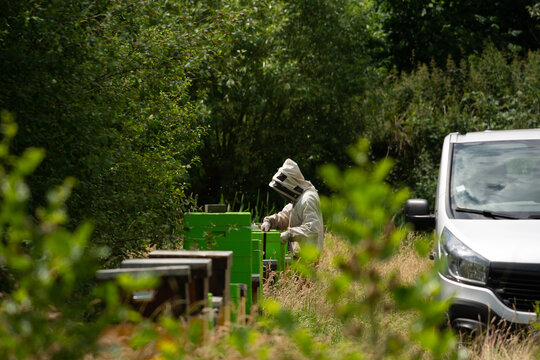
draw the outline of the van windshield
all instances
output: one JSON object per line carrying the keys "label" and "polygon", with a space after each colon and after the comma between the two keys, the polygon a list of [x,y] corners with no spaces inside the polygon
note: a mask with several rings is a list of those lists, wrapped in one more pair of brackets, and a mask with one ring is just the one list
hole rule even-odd
{"label": "van windshield", "polygon": [[450,185],[449,191],[451,208],[455,218],[527,219],[540,218],[540,140],[522,140],[520,141],[507,141],[455,144],[453,150]]}

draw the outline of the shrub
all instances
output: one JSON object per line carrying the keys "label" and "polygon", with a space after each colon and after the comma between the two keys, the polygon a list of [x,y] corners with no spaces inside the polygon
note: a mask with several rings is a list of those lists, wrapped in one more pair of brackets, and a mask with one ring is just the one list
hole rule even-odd
{"label": "shrub", "polygon": [[29,147],[20,157],[9,154],[10,142],[18,129],[11,114],[2,111],[1,127],[3,138],[0,143],[0,265],[2,270],[0,284],[2,288],[0,295],[0,358],[7,359],[73,359],[81,357],[92,350],[101,329],[116,317],[116,304],[112,303],[89,322],[85,319],[93,311],[88,293],[98,258],[106,255],[103,249],[90,246],[89,241],[93,226],[89,223],[82,223],[72,233],[63,226],[67,220],[66,202],[75,181],[69,178],[47,194],[47,205],[37,209],[34,215],[29,214],[27,208],[31,193],[24,179],[36,169],[44,157],[44,150]]}
{"label": "shrub", "polygon": [[449,58],[445,71],[434,65],[420,65],[412,73],[401,73],[391,72],[378,89],[370,93],[364,104],[364,115],[369,126],[368,138],[372,140],[373,154],[376,158],[390,156],[398,161],[390,179],[394,185],[408,185],[418,197],[434,199],[436,181],[442,141],[449,132],[483,131],[489,126],[493,129],[532,128],[539,126],[540,104],[537,93],[540,75],[540,52],[531,52],[524,58],[515,57],[488,45],[482,54],[473,56],[456,64]]}

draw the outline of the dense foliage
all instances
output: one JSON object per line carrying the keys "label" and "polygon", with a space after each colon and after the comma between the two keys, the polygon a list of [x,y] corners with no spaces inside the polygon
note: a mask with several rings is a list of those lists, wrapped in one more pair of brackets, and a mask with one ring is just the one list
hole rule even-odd
{"label": "dense foliage", "polygon": [[375,0],[385,15],[384,28],[387,34],[388,44],[384,51],[390,56],[392,64],[401,69],[411,70],[419,64],[434,61],[440,66],[444,66],[449,55],[457,62],[475,52],[480,52],[489,43],[494,44],[497,48],[514,53],[526,54],[530,49],[537,49],[540,45],[540,24],[538,20],[538,2],[533,0],[514,1],[510,0],[495,1],[485,0],[474,1],[462,0],[433,0],[429,1],[415,0]]}
{"label": "dense foliage", "polygon": [[[370,13],[363,1],[328,0],[320,1],[258,1],[247,8],[245,2],[234,2],[229,7],[240,10],[239,24],[228,36],[229,41],[222,49],[224,56],[208,64],[208,72],[193,82],[196,89],[207,89],[206,104],[211,115],[211,125],[203,143],[205,151],[201,153],[202,166],[194,170],[193,189],[207,202],[217,201],[222,194],[227,198],[232,198],[235,192],[254,193],[258,189],[267,189],[266,185],[275,171],[287,156],[294,157],[308,178],[314,177],[316,168],[326,161],[344,162],[348,160],[344,150],[347,145],[355,142],[363,130],[356,104],[373,76],[369,54],[374,52],[372,45],[377,43],[376,34],[369,31]],[[228,8],[228,1],[213,3]]]}
{"label": "dense foliage", "polygon": [[[533,1],[398,0],[140,0],[20,0],[0,2],[0,110],[4,110],[0,151],[1,204],[0,221],[0,354],[6,358],[44,357],[75,358],[92,347],[99,330],[107,321],[97,315],[89,322],[88,287],[97,263],[107,267],[124,258],[151,248],[181,246],[183,213],[209,202],[226,201],[275,206],[266,194],[271,176],[287,156],[297,161],[305,175],[328,197],[329,218],[335,231],[351,242],[358,266],[363,267],[367,258],[385,258],[394,250],[400,234],[387,222],[403,201],[392,197],[390,189],[408,185],[413,195],[433,199],[442,138],[450,132],[540,126],[540,5]],[[390,289],[399,306],[411,307],[427,320],[413,338],[436,357],[448,351],[453,339],[440,336],[429,319],[431,307],[415,308],[409,300],[425,287],[404,288],[342,262],[342,273],[327,298],[344,324],[379,312],[371,295],[345,306],[348,289],[359,284]],[[363,152],[351,161],[346,151],[360,136],[371,139],[371,160],[392,157],[398,160],[388,179],[386,162],[372,168]],[[320,346],[300,328],[285,328],[307,358]],[[291,318],[287,311],[270,304],[268,310],[277,324]],[[365,168],[342,172],[327,167],[323,177],[317,171],[323,163],[337,163],[342,169],[357,164]],[[229,340],[244,346],[250,331],[233,332]],[[388,356],[403,355],[392,348],[395,338],[388,337]],[[377,325],[376,317],[367,320],[368,327]],[[107,245],[109,252],[97,251],[99,245]]]}
{"label": "dense foliage", "polygon": [[[33,145],[47,152],[42,165],[28,180],[35,197],[30,207],[44,205],[44,191],[71,175],[78,180],[68,204],[73,226],[86,218],[96,224],[92,240],[111,247],[110,261],[144,251],[148,246],[175,247],[181,242],[183,213],[205,203],[238,199],[273,207],[266,193],[269,179],[287,156],[297,161],[306,176],[325,194],[328,189],[315,170],[324,163],[351,164],[345,149],[362,135],[371,139],[373,159],[390,155],[399,160],[390,179],[393,184],[407,184],[417,196],[431,197],[442,137],[449,132],[484,129],[488,118],[493,128],[534,127],[538,120],[538,39],[540,8],[532,2],[398,1],[337,0],[299,1],[277,0],[195,1],[63,0],[52,1],[25,0],[0,3],[0,107],[14,114],[21,130],[13,145],[16,154]],[[393,69],[413,69],[404,73]]]}
{"label": "dense foliage", "polygon": [[391,72],[382,84],[366,97],[366,121],[371,124],[369,137],[373,140],[373,151],[376,156],[390,156],[399,160],[392,176],[392,183],[404,183],[415,190],[416,195],[429,199],[433,204],[442,140],[448,133],[455,132],[481,131],[487,129],[535,128],[540,126],[540,52],[531,52],[523,58],[506,54],[488,46],[482,54],[470,57],[457,64],[449,60],[444,71],[434,65],[423,65],[408,74]]}
{"label": "dense foliage", "polygon": [[196,163],[201,136],[205,133],[207,117],[199,104],[191,100],[187,91],[192,73],[203,60],[214,57],[221,41],[221,27],[227,27],[226,19],[217,19],[207,28],[193,22],[201,9],[169,3],[114,1],[64,1],[46,2],[29,0],[1,3],[0,37],[2,70],[0,74],[0,107],[14,112],[21,131],[14,144],[16,153],[29,146],[43,147],[47,154],[44,164],[29,181],[37,195],[67,176],[75,176],[79,182],[69,205],[75,223],[89,217],[96,223],[95,241],[110,245],[115,256],[141,250],[150,243],[164,245],[177,242],[181,231],[182,212],[192,206],[192,197],[187,194],[187,169]]}
{"label": "dense foliage", "polygon": [[73,179],[68,179],[47,193],[47,206],[39,207],[33,217],[27,211],[27,205],[30,199],[30,192],[25,180],[42,161],[44,154],[43,149],[29,148],[19,157],[11,155],[9,151],[10,142],[18,131],[11,114],[1,112],[0,166],[0,290],[3,294],[0,298],[0,357],[4,359],[54,359],[81,358],[93,347],[101,329],[117,316],[111,304],[109,311],[104,311],[90,323],[85,323],[85,317],[91,310],[92,306],[87,297],[82,295],[89,280],[93,278],[99,256],[103,249],[88,246],[92,226],[88,223],[80,224],[73,233],[63,227],[67,219],[65,203],[71,191]]}

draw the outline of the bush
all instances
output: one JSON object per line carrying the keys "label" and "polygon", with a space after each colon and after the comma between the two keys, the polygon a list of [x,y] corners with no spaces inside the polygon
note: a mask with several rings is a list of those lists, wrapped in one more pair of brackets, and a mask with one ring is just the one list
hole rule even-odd
{"label": "bush", "polygon": [[540,75],[540,52],[530,52],[526,58],[513,57],[489,45],[480,56],[472,56],[456,65],[450,58],[444,70],[434,65],[422,65],[410,74],[391,72],[378,89],[373,90],[364,105],[366,122],[370,124],[368,137],[372,140],[374,157],[390,156],[398,160],[391,178],[391,183],[408,185],[418,197],[434,199],[436,181],[442,141],[449,132],[483,131],[489,126],[493,129],[531,128],[540,126],[540,104],[537,93]]}
{"label": "bush", "polygon": [[104,249],[93,247],[88,243],[93,227],[88,223],[83,223],[72,232],[63,227],[68,219],[65,203],[75,182],[70,178],[46,194],[47,206],[37,208],[35,215],[28,214],[28,203],[32,194],[24,179],[37,168],[44,156],[44,150],[29,147],[20,157],[9,154],[9,144],[18,129],[11,114],[2,111],[1,118],[2,139],[0,145],[0,265],[2,269],[0,301],[0,357],[4,359],[73,359],[81,357],[91,351],[101,330],[117,316],[117,304],[112,303],[89,322],[85,321],[93,308],[88,296],[89,286],[94,276],[98,258],[106,255]]}
{"label": "bush", "polygon": [[[225,56],[207,62],[207,67],[193,83],[193,89],[208,91],[204,101],[211,113],[210,129],[204,138],[205,151],[201,153],[201,166],[193,169],[193,188],[203,201],[216,202],[222,194],[230,202],[237,191],[243,194],[253,204],[258,191],[265,192],[271,177],[286,158],[290,157],[299,163],[305,176],[321,191],[323,185],[317,183],[316,167],[325,162],[345,163],[349,161],[345,148],[357,140],[363,129],[363,123],[359,119],[356,103],[367,88],[373,74],[370,54],[377,43],[376,26],[371,26],[373,13],[371,6],[361,1],[328,0],[318,1],[279,1],[255,0],[247,7],[245,2],[213,1],[203,2],[208,8],[231,9],[238,13],[237,23],[227,35],[228,41],[219,48]],[[203,24],[208,18],[200,18]]]}
{"label": "bush", "polygon": [[15,1],[0,4],[0,61],[2,68],[0,75],[0,107],[16,114],[21,133],[13,143],[14,153],[22,153],[28,146],[42,147],[48,154],[39,169],[27,179],[36,194],[29,205],[34,208],[45,204],[44,192],[68,176],[78,178],[78,185],[68,203],[73,227],[83,219],[93,218],[95,225],[92,241],[108,245],[111,250],[111,261],[142,251],[149,245],[178,246],[181,240],[183,212],[194,207],[194,198],[189,192],[188,169],[198,162],[197,154],[206,126],[207,113],[200,101],[204,92],[193,94],[194,101],[187,90],[202,61],[217,57],[217,44],[224,41],[223,29],[229,26],[228,12],[217,13],[202,27],[196,21],[203,10],[193,4],[149,1],[132,2],[121,0],[104,1],[76,0],[45,2],[34,0]]}

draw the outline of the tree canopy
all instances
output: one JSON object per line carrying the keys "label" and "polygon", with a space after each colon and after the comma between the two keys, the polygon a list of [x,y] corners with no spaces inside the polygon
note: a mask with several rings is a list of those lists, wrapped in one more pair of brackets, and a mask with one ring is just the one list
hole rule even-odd
{"label": "tree canopy", "polygon": [[482,129],[489,118],[495,128],[536,127],[539,111],[538,56],[540,7],[532,1],[453,1],[327,0],[307,1],[271,0],[201,1],[57,0],[53,1],[24,0],[0,3],[0,107],[15,115],[20,133],[12,142],[16,154],[31,146],[45,149],[43,165],[27,180],[35,196],[30,206],[35,208],[45,203],[44,192],[70,175],[78,180],[68,204],[73,225],[90,218],[96,227],[91,241],[108,245],[113,251],[107,260],[114,261],[153,245],[177,247],[181,240],[183,213],[209,202],[230,201],[239,195],[252,202],[267,192],[269,179],[286,158],[293,158],[323,194],[327,189],[315,170],[325,163],[350,164],[346,149],[360,137],[371,138],[373,159],[393,155],[398,161],[390,181],[407,185],[418,195],[431,196],[441,138],[448,132]]}

